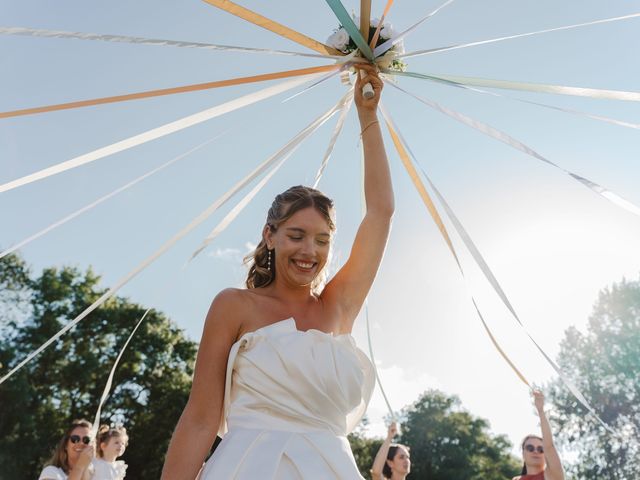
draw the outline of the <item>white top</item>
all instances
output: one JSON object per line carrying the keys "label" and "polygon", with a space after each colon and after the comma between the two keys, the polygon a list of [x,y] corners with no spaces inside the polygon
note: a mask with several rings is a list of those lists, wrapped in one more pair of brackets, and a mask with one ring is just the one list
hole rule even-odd
{"label": "white top", "polygon": [[227,366],[223,416],[220,433],[224,438],[202,471],[201,480],[256,480],[288,479],[361,480],[346,436],[357,424],[364,413],[375,383],[374,367],[364,353],[358,349],[351,335],[332,335],[317,330],[297,331],[295,319],[289,318],[245,334],[232,346]]}
{"label": "white top", "polygon": [[50,465],[45,467],[38,478],[38,480],[67,480],[68,478],[67,474],[60,468]]}
{"label": "white top", "polygon": [[108,462],[101,458],[96,457],[91,461],[94,468],[94,472],[92,480],[121,480],[125,478],[127,466],[125,462],[121,460],[117,460],[113,462]]}

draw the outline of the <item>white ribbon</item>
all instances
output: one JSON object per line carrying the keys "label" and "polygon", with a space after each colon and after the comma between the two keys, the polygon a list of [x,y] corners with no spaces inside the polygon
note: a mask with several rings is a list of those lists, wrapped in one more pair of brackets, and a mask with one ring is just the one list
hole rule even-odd
{"label": "white ribbon", "polygon": [[559,107],[547,104],[523,99],[509,95],[489,91],[474,87],[452,82],[439,82],[445,85],[463,89],[474,92],[489,95],[498,98],[503,98],[519,102],[524,103],[575,115],[628,128],[636,129],[640,129],[640,124],[628,122],[577,110],[561,107]]}
{"label": "white ribbon", "polygon": [[318,170],[315,177],[313,188],[317,188],[329,161],[338,138],[343,129],[345,121],[352,104],[353,98],[353,89],[352,87],[350,96],[342,107],[340,114],[326,150]]}
{"label": "white ribbon", "polygon": [[565,30],[588,26],[640,17],[640,13],[637,13],[628,15],[604,19],[582,23],[559,27],[519,34],[501,37],[485,40],[430,49],[420,50],[399,55],[398,58],[407,58],[414,57],[446,51],[482,45],[513,39],[542,34],[552,32]]}
{"label": "white ribbon", "polygon": [[389,83],[395,88],[411,96],[422,103],[472,128],[552,166],[562,171],[581,183],[591,190],[615,204],[636,215],[640,216],[640,208],[622,197],[600,185],[570,171],[549,160],[528,146],[511,136],[489,125],[453,110],[440,105],[432,101],[418,96],[403,89],[393,83]]}
{"label": "white ribbon", "polygon": [[0,27],[0,34],[9,35],[17,35],[37,37],[91,40],[159,46],[167,46],[183,48],[191,48],[211,50],[240,52],[251,53],[260,53],[293,56],[298,56],[329,59],[338,59],[342,56],[306,53],[269,49],[234,46],[194,42],[181,41],[162,39],[156,39],[119,35],[100,34],[81,32],[75,32],[28,28],[22,27]]}
{"label": "white ribbon", "polygon": [[139,327],[150,311],[151,307],[145,311],[143,315],[137,323],[121,349],[112,367],[106,384],[103,390],[95,416],[92,428],[93,436],[97,434],[100,423],[101,410],[105,402],[109,395],[113,381],[114,375],[120,360],[128,345]]}
{"label": "white ribbon", "polygon": [[455,0],[448,0],[414,24],[407,29],[390,39],[378,46],[374,50],[374,57],[378,57],[391,48],[397,43],[414,30],[421,24],[428,19],[434,16],[441,10],[453,2]]}
{"label": "white ribbon", "polygon": [[107,200],[126,190],[147,178],[175,163],[185,158],[194,152],[204,147],[219,138],[223,133],[205,142],[176,157],[144,174],[122,186],[103,196],[55,222],[34,234],[26,238],[0,253],[0,259],[9,254],[19,249],[71,220],[88,211]]}
{"label": "white ribbon", "polygon": [[392,408],[387,396],[380,378],[374,354],[371,337],[371,332],[369,316],[368,304],[368,300],[365,300],[365,315],[367,335],[368,344],[370,359],[374,367],[375,377],[388,410],[389,414],[394,422],[398,422],[398,418]]}
{"label": "white ribbon", "polygon": [[0,185],[0,193],[8,191],[89,163],[105,157],[140,145],[236,110],[268,98],[298,86],[316,78],[323,74],[310,74],[280,83],[230,101],[164,125],[71,159],[66,161]]}
{"label": "white ribbon", "polygon": [[[591,98],[630,101],[640,101],[640,92],[611,90],[580,87],[576,87],[528,82],[521,82],[470,77],[445,75],[428,75],[437,80],[442,80],[467,85],[534,92],[587,97]],[[404,72],[398,72],[394,74],[400,75]]]}
{"label": "white ribbon", "polygon": [[[563,372],[560,368],[539,345],[524,325],[493,273],[467,232],[450,207],[419,163],[400,132],[395,129],[398,136],[416,165],[421,169],[423,175],[436,195],[447,215],[480,269],[492,287],[518,324],[534,345],[559,376],[562,381],[578,401],[612,434],[617,435],[617,433],[599,417],[581,392]],[[495,344],[495,340],[484,320],[472,295],[472,300],[480,318]],[[393,124],[384,110],[382,110],[386,120]],[[462,268],[458,262],[461,273],[464,279]]]}

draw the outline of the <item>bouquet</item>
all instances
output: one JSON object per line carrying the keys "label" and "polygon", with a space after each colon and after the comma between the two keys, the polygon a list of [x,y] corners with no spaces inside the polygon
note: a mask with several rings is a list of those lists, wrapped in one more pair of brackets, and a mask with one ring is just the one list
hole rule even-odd
{"label": "bouquet", "polygon": [[[382,55],[376,58],[375,63],[381,68],[399,71],[405,71],[407,66],[404,62],[397,57],[405,52],[403,41],[400,40]],[[328,45],[346,54],[359,50],[354,41],[343,27],[339,26],[327,40]],[[382,26],[374,48],[384,43],[396,35],[391,24],[385,21]],[[370,44],[380,21],[377,17],[370,20],[370,26],[369,37],[367,41]],[[352,16],[356,25],[360,25],[360,19],[356,16]]]}

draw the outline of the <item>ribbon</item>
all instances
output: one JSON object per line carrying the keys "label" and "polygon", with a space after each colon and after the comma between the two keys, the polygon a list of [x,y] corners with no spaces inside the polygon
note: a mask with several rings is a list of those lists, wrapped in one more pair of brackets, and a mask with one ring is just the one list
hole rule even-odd
{"label": "ribbon", "polygon": [[137,323],[121,349],[112,367],[102,394],[94,419],[92,429],[92,436],[96,435],[99,429],[101,412],[103,406],[108,396],[112,386],[114,375],[121,358],[133,337],[151,309],[151,307],[145,311],[143,315]]}
{"label": "ribbon", "polygon": [[319,168],[316,174],[313,188],[317,188],[325,170],[339,136],[342,131],[348,113],[351,107],[353,99],[353,89],[352,87],[350,96],[344,104],[341,111],[335,127],[324,155]]}
{"label": "ribbon", "polygon": [[[375,358],[371,336],[371,332],[368,303],[368,296],[367,296],[364,303],[367,334],[367,340],[370,359],[373,366],[376,380],[390,415],[393,421],[398,422],[397,416],[391,406],[379,375],[377,364]],[[366,197],[364,185],[365,168],[364,149],[361,149],[361,187],[360,191],[361,218],[363,219],[366,214]]]}
{"label": "ribbon", "polygon": [[335,114],[344,107],[352,97],[352,93],[348,92],[335,106],[317,118],[310,124],[302,130],[274,155],[266,161],[270,163],[278,161],[280,162],[244,197],[206,237],[201,244],[191,256],[188,262],[192,261],[199,254],[226,228],[250,202],[284,163],[297,149],[303,142]]}
{"label": "ribbon", "polygon": [[393,83],[388,82],[395,88],[411,96],[422,103],[474,129],[506,144],[524,153],[548,164],[564,172],[594,192],[618,206],[636,215],[640,216],[640,208],[617,194],[594,182],[570,171],[549,160],[525,144],[505,133],[489,125],[474,119],[451,109],[447,108],[427,99],[420,97],[405,90]]}
{"label": "ribbon", "polygon": [[287,102],[305,93],[323,83],[337,75],[341,74],[347,66],[343,65],[340,69],[333,71],[326,75],[321,77],[321,78],[310,85],[307,86],[302,90],[286,98],[283,103]]}
{"label": "ribbon", "polygon": [[383,54],[390,49],[397,43],[414,30],[421,24],[428,19],[434,16],[441,10],[453,2],[455,0],[447,0],[437,8],[431,12],[414,24],[401,33],[390,39],[378,46],[374,50],[374,57],[377,57]]}
{"label": "ribbon", "polygon": [[[278,156],[272,156],[263,162],[226,192],[166,242],[156,251],[123,277],[119,281],[92,304],[35,350],[28,354],[23,360],[0,379],[0,385],[40,353],[119,291],[125,285],[165,253],[181,239],[202,223],[222,206],[240,190],[273,165],[278,160]],[[335,113],[338,106],[334,106],[330,111]]]}
{"label": "ribbon", "polygon": [[344,55],[342,52],[304,35],[292,29],[248,9],[234,3],[228,0],[203,0],[207,3],[223,10],[229,13],[295,42],[319,53],[338,56]]}
{"label": "ribbon", "polygon": [[[464,271],[445,227],[440,216],[416,170],[409,156],[410,150],[399,133],[386,109],[381,104],[380,108],[395,147],[402,162],[414,185],[420,194],[432,217],[438,226],[439,230],[455,260],[461,274],[466,284],[466,278]],[[501,347],[485,321],[467,284],[467,287],[473,304],[485,330],[494,346],[522,382],[530,388],[532,387],[526,378],[510,359]],[[429,184],[433,189],[433,184]],[[428,178],[425,173],[426,178],[430,182]]]}
{"label": "ribbon", "polygon": [[387,0],[387,3],[375,31],[370,43],[370,48],[374,48],[378,40],[380,32],[384,23],[384,21],[392,5],[394,0]]}
{"label": "ribbon", "polygon": [[398,422],[398,418],[392,408],[379,376],[378,369],[376,363],[372,344],[368,305],[368,300],[365,300],[365,315],[367,335],[368,346],[370,358],[374,368],[375,377],[388,410],[389,414],[394,422]]}
{"label": "ribbon", "polygon": [[474,92],[492,96],[499,98],[503,98],[518,102],[537,106],[575,115],[624,127],[636,129],[640,129],[640,124],[623,121],[607,117],[567,108],[555,106],[543,103],[523,99],[504,94],[489,91],[478,88],[452,82],[441,82],[442,84]]}
{"label": "ribbon", "polygon": [[0,253],[0,259],[9,254],[21,248],[51,231],[84,213],[92,209],[98,205],[135,185],[145,179],[155,174],[173,164],[181,160],[198,150],[208,145],[220,137],[221,134],[201,144],[178,156],[142,175],[122,186],[103,196],[53,223],[45,228],[1,252]]}
{"label": "ribbon", "polygon": [[501,37],[485,40],[430,49],[420,50],[399,55],[398,58],[407,58],[442,52],[452,50],[488,44],[502,41],[547,33],[552,32],[565,30],[588,26],[640,17],[640,13],[637,13],[628,15],[604,19],[582,23],[559,27],[519,34]]}
{"label": "ribbon", "polygon": [[351,38],[355,43],[360,51],[368,60],[373,61],[374,59],[374,55],[370,47],[365,40],[357,26],[340,1],[341,0],[325,0],[334,13],[342,26],[347,32]]}
{"label": "ribbon", "polygon": [[0,112],[0,118],[5,118],[35,114],[76,108],[148,98],[224,87],[286,78],[298,76],[302,76],[337,69],[335,65],[322,66],[263,74],[252,76],[203,83],[134,93],[59,104],[5,112]]}
{"label": "ribbon", "polygon": [[403,72],[399,71],[385,70],[384,72],[390,74],[430,80],[447,82],[464,85],[516,90],[527,91],[539,93],[547,93],[605,99],[631,101],[640,101],[640,92],[597,89],[591,88],[524,82],[519,82],[459,76],[439,75],[426,75],[413,72]]}
{"label": "ribbon", "polygon": [[100,34],[81,32],[58,31],[54,30],[36,29],[21,27],[0,27],[0,34],[9,35],[17,35],[37,37],[90,40],[136,44],[141,45],[164,46],[183,48],[190,48],[221,51],[229,51],[249,53],[258,53],[319,58],[331,58],[340,59],[342,55],[315,54],[262,48],[256,48],[183,41],[128,36],[122,35]]}
{"label": "ribbon", "polygon": [[319,74],[316,74],[286,81],[264,89],[238,98],[211,108],[164,125],[71,159],[17,179],[0,185],[0,193],[37,181],[86,164],[119,152],[145,143],[239,109],[291,89],[317,78]]}
{"label": "ribbon", "polygon": [[[435,193],[448,216],[478,266],[513,317],[530,340],[559,376],[561,380],[578,401],[611,433],[616,435],[615,431],[600,418],[581,392],[571,381],[558,366],[540,346],[529,332],[511,304],[496,278],[469,235],[444,198],[437,189],[423,169],[422,172],[430,186]],[[513,364],[499,347],[480,313],[476,303],[472,298],[475,307],[487,331],[503,357],[508,361],[510,365],[519,375],[521,379],[530,387],[529,383],[519,373]],[[406,141],[397,133],[398,142],[402,145],[406,145]],[[419,164],[408,146],[404,154],[408,151],[416,164]],[[458,262],[463,277],[465,276]]]}
{"label": "ribbon", "polygon": [[360,33],[364,39],[368,39],[369,35],[370,26],[371,10],[371,0],[361,0],[360,5]]}

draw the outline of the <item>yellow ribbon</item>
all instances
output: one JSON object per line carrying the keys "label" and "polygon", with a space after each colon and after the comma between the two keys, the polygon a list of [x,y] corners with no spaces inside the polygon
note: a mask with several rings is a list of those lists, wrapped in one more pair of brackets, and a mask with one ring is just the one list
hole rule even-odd
{"label": "yellow ribbon", "polygon": [[360,5],[360,31],[366,42],[369,36],[370,25],[371,11],[371,0],[361,0]]}

